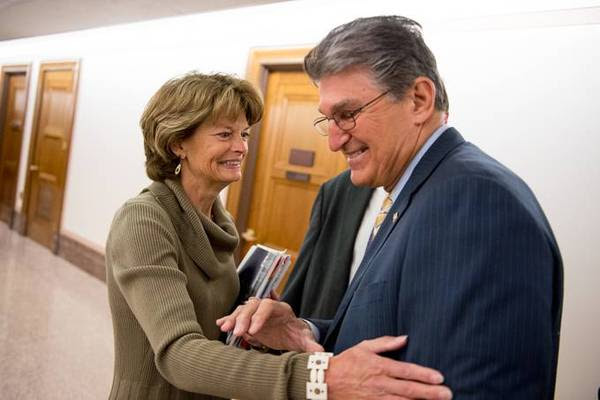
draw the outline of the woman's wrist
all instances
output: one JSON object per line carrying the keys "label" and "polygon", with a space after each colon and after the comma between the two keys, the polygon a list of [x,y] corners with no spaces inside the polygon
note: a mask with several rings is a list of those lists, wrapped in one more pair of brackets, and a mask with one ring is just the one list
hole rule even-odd
{"label": "woman's wrist", "polygon": [[333,353],[321,352],[315,352],[309,356],[307,367],[310,371],[309,380],[306,385],[306,396],[307,400],[328,400],[328,389],[325,377],[325,372],[329,366],[329,360],[333,355]]}

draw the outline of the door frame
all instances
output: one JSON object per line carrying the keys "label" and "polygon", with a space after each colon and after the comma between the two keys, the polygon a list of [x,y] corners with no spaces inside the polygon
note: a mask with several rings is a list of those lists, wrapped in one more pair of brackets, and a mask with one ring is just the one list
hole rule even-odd
{"label": "door frame", "polygon": [[[269,73],[277,71],[302,71],[304,57],[313,47],[295,47],[293,48],[259,49],[251,49],[249,56],[246,74],[246,79],[256,87],[265,97]],[[254,176],[257,160],[259,144],[259,134],[263,123],[259,122],[251,128],[252,134],[248,143],[248,155],[245,160],[241,179],[229,186],[226,204],[240,234],[246,230],[249,216],[251,199],[254,182]],[[263,114],[267,114],[266,108]],[[240,248],[238,245],[238,253]]]}
{"label": "door frame", "polygon": [[37,140],[34,136],[39,129],[40,112],[42,105],[43,77],[44,72],[62,70],[67,66],[72,64],[74,73],[73,79],[74,83],[73,116],[68,129],[70,138],[66,152],[67,162],[63,176],[64,184],[63,193],[60,204],[60,209],[58,217],[58,223],[53,246],[50,250],[55,254],[58,252],[60,232],[64,202],[64,195],[66,191],[66,178],[70,157],[73,129],[76,114],[79,84],[79,78],[80,62],[77,58],[73,60],[45,61],[40,62],[39,66],[37,86],[35,98],[35,106],[32,127],[30,137],[24,194],[21,212],[23,228],[22,234],[27,235],[28,220],[28,211],[30,203],[31,183],[31,175],[32,171],[30,169],[36,149],[36,144]]}
{"label": "door frame", "polygon": [[[26,95],[25,99],[23,125],[22,139],[26,138],[24,129],[27,116],[27,112],[29,96],[31,69],[31,63],[23,63],[21,64],[4,64],[0,69],[0,127],[4,125],[4,119],[6,115],[8,104],[8,100],[7,83],[10,75],[14,75],[25,74],[25,91]],[[18,187],[19,173],[21,162],[21,155],[20,153],[16,168],[17,178],[17,185],[15,188],[14,198],[17,199],[17,194],[16,192]],[[13,202],[10,219],[9,227],[12,229],[14,225],[16,209],[15,206],[15,202]],[[0,136],[0,155],[2,150],[1,147],[3,140]],[[22,143],[21,144],[21,154],[22,152]]]}

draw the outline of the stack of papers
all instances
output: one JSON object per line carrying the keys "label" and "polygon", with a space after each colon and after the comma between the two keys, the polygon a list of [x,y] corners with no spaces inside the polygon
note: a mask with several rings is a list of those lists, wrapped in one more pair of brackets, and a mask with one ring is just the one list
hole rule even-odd
{"label": "stack of papers", "polygon": [[[253,245],[243,258],[237,270],[240,282],[240,291],[236,303],[241,305],[250,297],[264,298],[268,297],[273,290],[277,288],[289,267],[291,263],[291,257],[287,254],[285,250],[281,251],[262,245]],[[243,339],[235,336],[230,332],[227,337],[226,343],[238,347],[247,347],[242,345]]]}

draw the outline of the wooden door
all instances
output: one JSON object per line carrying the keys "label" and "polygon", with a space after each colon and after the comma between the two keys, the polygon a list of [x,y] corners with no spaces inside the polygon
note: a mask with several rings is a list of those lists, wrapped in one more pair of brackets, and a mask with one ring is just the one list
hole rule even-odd
{"label": "wooden door", "polygon": [[265,100],[265,115],[261,126],[251,202],[246,231],[242,234],[243,240],[242,256],[254,242],[272,247],[286,250],[295,260],[308,226],[312,205],[321,184],[347,168],[347,163],[341,154],[331,152],[328,148],[327,138],[319,135],[311,123],[317,115],[318,101],[318,90],[303,72],[299,71],[271,72],[268,76]]}
{"label": "wooden door", "polygon": [[0,219],[12,226],[12,221],[15,204],[18,174],[20,161],[27,94],[27,74],[26,69],[15,73],[3,71],[2,110],[0,130]]}
{"label": "wooden door", "polygon": [[75,107],[78,65],[74,61],[65,63],[46,63],[41,65],[39,78],[36,109],[29,168],[27,204],[27,226],[26,231],[28,236],[56,252],[63,199],[68,158]]}

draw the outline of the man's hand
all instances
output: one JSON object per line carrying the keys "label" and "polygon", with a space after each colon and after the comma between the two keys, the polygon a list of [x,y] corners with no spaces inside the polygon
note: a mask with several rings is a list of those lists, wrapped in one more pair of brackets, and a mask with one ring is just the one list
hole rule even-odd
{"label": "man's hand", "polygon": [[224,333],[233,330],[234,336],[241,336],[250,343],[259,343],[276,350],[290,350],[306,352],[324,350],[316,341],[309,326],[302,320],[296,317],[291,308],[287,303],[266,299],[251,298],[243,305],[238,306],[233,313],[217,320],[217,324]]}
{"label": "man's hand", "polygon": [[[328,386],[328,396],[330,400],[363,399],[377,398],[394,400],[431,399],[447,400],[452,398],[452,393],[447,387],[440,385],[443,381],[443,377],[438,371],[407,362],[396,361],[378,354],[399,349],[406,345],[407,337],[387,337],[364,341],[331,358],[329,362],[329,368],[325,374],[325,380]],[[315,342],[311,330],[305,322],[297,318],[287,303],[266,299],[250,298],[244,305],[238,306],[233,313],[216,321],[222,332],[232,331],[237,336],[242,336],[251,343],[258,342],[273,349],[302,351],[306,352],[323,351],[322,347]]]}
{"label": "man's hand", "polygon": [[407,336],[395,337],[386,336],[371,340],[366,340],[329,359],[329,367],[325,373],[325,381],[328,387],[328,396],[329,400],[348,399],[358,400],[365,399],[431,399],[448,400],[452,398],[452,393],[447,387],[439,385],[443,382],[443,376],[435,370],[410,363],[397,361],[377,355],[380,353],[396,350],[406,345]]}

